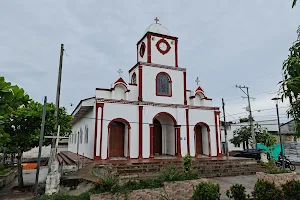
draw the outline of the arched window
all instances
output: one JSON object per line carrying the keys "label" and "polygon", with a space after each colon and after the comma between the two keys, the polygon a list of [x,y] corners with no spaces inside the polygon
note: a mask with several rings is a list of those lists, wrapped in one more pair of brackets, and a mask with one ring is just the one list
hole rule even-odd
{"label": "arched window", "polygon": [[136,84],[136,73],[134,72],[131,78],[131,84]]}
{"label": "arched window", "polygon": [[167,73],[163,72],[161,72],[157,74],[156,79],[156,95],[159,96],[172,96],[172,82],[170,77]]}
{"label": "arched window", "polygon": [[85,125],[85,143],[88,143],[88,125]]}

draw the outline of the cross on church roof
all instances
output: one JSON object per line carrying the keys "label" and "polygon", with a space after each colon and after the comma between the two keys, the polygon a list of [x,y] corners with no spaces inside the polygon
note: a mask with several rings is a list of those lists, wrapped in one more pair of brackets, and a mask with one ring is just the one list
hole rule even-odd
{"label": "cross on church roof", "polygon": [[154,19],[156,21],[156,25],[158,23],[159,19],[157,17]]}
{"label": "cross on church roof", "polygon": [[195,81],[197,84],[198,86],[200,82],[200,81],[198,77],[197,77]]}
{"label": "cross on church roof", "polygon": [[123,72],[120,68],[117,72],[118,72],[120,77],[121,77],[121,76]]}

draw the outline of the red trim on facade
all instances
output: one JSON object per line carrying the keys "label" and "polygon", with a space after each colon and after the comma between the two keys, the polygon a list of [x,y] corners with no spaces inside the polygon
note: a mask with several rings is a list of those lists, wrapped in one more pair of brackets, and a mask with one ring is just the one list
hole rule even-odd
{"label": "red trim on facade", "polygon": [[186,109],[186,125],[187,139],[187,149],[189,155],[190,153],[190,140],[189,125],[189,109]]}
{"label": "red trim on facade", "polygon": [[183,76],[184,86],[184,105],[187,105],[187,99],[186,90],[187,92],[186,87],[186,72],[183,72]]}
{"label": "red trim on facade", "polygon": [[153,133],[154,125],[153,124],[149,124],[150,132],[150,157],[148,158],[152,158],[150,159],[154,158],[153,149]]}
{"label": "red trim on facade", "polygon": [[139,120],[139,156],[137,157],[142,158],[142,150],[143,134],[143,106],[139,106],[139,114],[138,112]]}
{"label": "red trim on facade", "polygon": [[129,83],[129,85],[133,86],[137,86],[137,84]]}
{"label": "red trim on facade", "polygon": [[137,62],[128,72],[130,73],[131,72],[137,67],[140,65],[140,62]]}
{"label": "red trim on facade", "polygon": [[142,101],[143,99],[142,88],[143,90],[142,77],[143,77],[142,74],[142,66],[139,66],[138,71],[138,101]]}
{"label": "red trim on facade", "polygon": [[[167,42],[164,38],[160,38],[162,39],[158,40],[157,44],[156,42],[156,47],[159,52],[164,55],[168,53],[170,51],[171,47],[169,43],[168,44],[168,40]],[[166,50],[162,50],[160,47],[160,44],[163,43],[167,46]]]}
{"label": "red trim on facade", "polygon": [[127,85],[127,84],[123,79],[121,76],[117,81],[116,80],[114,84],[121,83]]}
{"label": "red trim on facade", "polygon": [[198,87],[195,91],[195,92],[199,91],[203,92],[204,95],[204,93],[203,89],[199,86]]}
{"label": "red trim on facade", "polygon": [[168,69],[178,71],[186,71],[186,68],[183,68],[171,66],[158,64],[145,62],[140,61],[136,63],[129,71],[129,73],[133,71],[137,66],[142,65],[153,67],[165,69]]}
{"label": "red trim on facade", "polygon": [[[128,134],[127,149],[128,147],[127,151],[128,150],[127,154],[127,158],[130,158],[130,131],[131,127],[129,122],[126,119],[122,118],[114,118],[116,119],[112,119],[108,125],[108,131],[107,146],[107,156],[106,160],[108,160],[110,158],[109,153],[109,145],[110,141],[109,143],[110,137],[110,128],[112,123],[116,121],[121,122],[127,125]],[[124,136],[125,138],[125,135]]]}
{"label": "red trim on facade", "polygon": [[177,157],[180,158],[182,157],[181,152],[181,139],[180,141],[181,137],[180,138],[181,134],[181,127],[182,126],[178,125],[176,126],[175,127],[175,139],[176,137],[175,141],[177,142],[176,147],[177,145]]}
{"label": "red trim on facade", "polygon": [[196,109],[207,110],[219,110],[219,107],[201,106],[186,105],[180,104],[173,104],[159,103],[143,101],[139,101],[121,100],[111,99],[101,98],[97,98],[97,102],[102,103],[102,102],[111,103],[129,104],[132,105],[144,105],[162,107],[180,108]]}
{"label": "red trim on facade", "polygon": [[[198,122],[194,127],[194,138],[196,138],[196,127],[199,126],[205,126],[207,128],[208,136],[208,143],[209,153],[209,157],[211,157],[211,144],[210,133],[210,129],[209,125],[204,122]],[[195,143],[194,148],[195,148],[195,152],[196,152],[196,141],[193,143]],[[196,153],[195,154],[195,156],[197,156]]]}
{"label": "red trim on facade", "polygon": [[[140,47],[139,53],[142,58],[143,58],[144,54],[145,54],[146,46],[144,42],[143,41]],[[142,48],[143,48],[143,49],[142,50]]]}
{"label": "red trim on facade", "polygon": [[147,62],[150,63],[151,63],[151,35],[149,35],[151,34],[147,35],[147,44],[148,42],[147,49]]}
{"label": "red trim on facade", "polygon": [[137,43],[137,45],[141,43],[144,38],[149,35],[152,36],[162,37],[168,39],[177,40],[178,38],[173,36],[165,35],[157,33],[149,32],[145,33],[145,34]]}
{"label": "red trim on facade", "polygon": [[175,42],[175,67],[178,67],[178,39],[176,39]]}
{"label": "red trim on facade", "polygon": [[175,126],[176,124],[177,126],[177,121],[176,120],[170,113],[166,112],[160,112],[154,116],[152,120],[153,123],[155,119],[160,115],[166,115],[169,116],[173,121]]}
{"label": "red trim on facade", "polygon": [[[170,75],[166,72],[159,72],[156,76],[156,80],[155,78],[156,82],[156,96],[159,96],[172,97],[172,80]],[[158,94],[158,85],[157,81],[158,81],[157,77],[162,74],[163,74],[164,74],[168,76],[169,77],[170,89],[170,93],[166,95],[162,94]]]}
{"label": "red trim on facade", "polygon": [[218,138],[219,134],[219,127],[218,123],[219,117],[220,112],[216,111],[214,111],[215,117],[215,122],[216,136],[217,152],[217,156],[220,157],[222,157],[223,156],[221,152],[220,153],[220,149],[219,145],[221,141],[219,143],[219,136]]}

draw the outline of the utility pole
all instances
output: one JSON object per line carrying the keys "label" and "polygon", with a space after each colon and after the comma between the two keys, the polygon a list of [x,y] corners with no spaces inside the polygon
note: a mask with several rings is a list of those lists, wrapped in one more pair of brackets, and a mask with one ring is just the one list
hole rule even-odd
{"label": "utility pole", "polygon": [[223,97],[222,100],[222,105],[223,113],[224,121],[224,125],[225,141],[225,151],[227,159],[229,158],[228,144],[227,131],[226,115],[225,114],[225,105]]}
{"label": "utility pole", "polygon": [[[253,148],[256,148],[256,142],[254,130],[253,121],[251,106],[250,102],[250,98],[251,98],[249,94],[249,88],[245,86],[237,85],[236,86],[238,89],[239,87],[241,91],[245,94],[247,99],[248,99],[248,104],[249,118],[250,124],[251,134],[253,142]],[[244,90],[242,89],[246,89],[246,93]],[[254,99],[253,97],[252,99]]]}
{"label": "utility pole", "polygon": [[37,194],[38,184],[39,176],[40,166],[40,162],[42,147],[43,140],[44,134],[45,121],[46,115],[46,108],[47,102],[47,98],[45,95],[44,102],[44,106],[42,116],[42,121],[40,133],[39,148],[38,156],[37,161],[37,167],[35,183],[34,192],[34,197],[36,200]]}
{"label": "utility pole", "polygon": [[[55,135],[56,130],[57,132],[58,126],[59,108],[60,98],[61,82],[62,70],[63,58],[64,48],[64,44],[61,44],[60,55],[59,65],[58,78],[57,86],[56,101],[55,117],[55,124],[53,136],[56,136]],[[49,158],[49,163],[51,164],[55,158],[55,149],[56,139],[57,138],[53,137],[52,142],[51,151],[50,160]]]}

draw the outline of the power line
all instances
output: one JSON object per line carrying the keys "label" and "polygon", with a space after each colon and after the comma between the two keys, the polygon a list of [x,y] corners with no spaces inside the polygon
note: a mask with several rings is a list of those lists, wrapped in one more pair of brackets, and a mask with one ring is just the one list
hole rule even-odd
{"label": "power line", "polygon": [[[259,112],[269,110],[273,110],[277,108],[270,108],[268,109],[262,109],[254,110],[251,112],[258,111]],[[242,112],[233,114],[232,115],[244,114],[248,111],[246,111]],[[284,107],[279,107],[279,109],[288,108],[290,107],[288,106]]]}

